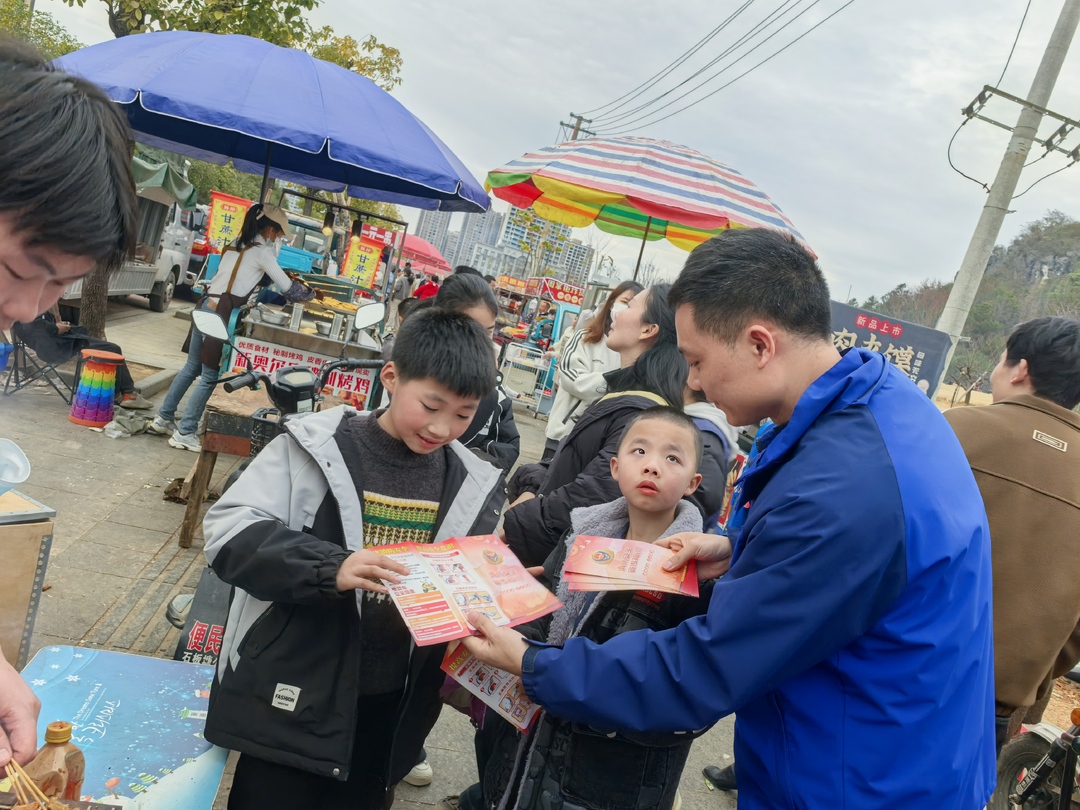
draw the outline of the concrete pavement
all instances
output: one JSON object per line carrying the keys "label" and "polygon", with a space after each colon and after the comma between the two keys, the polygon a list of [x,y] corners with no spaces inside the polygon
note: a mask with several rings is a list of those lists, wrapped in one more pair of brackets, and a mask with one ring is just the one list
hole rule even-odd
{"label": "concrete pavement", "polygon": [[[174,594],[192,591],[205,564],[200,530],[191,549],[178,549],[176,539],[185,507],[161,500],[164,487],[173,479],[187,475],[197,456],[170,448],[163,438],[145,435],[115,440],[67,421],[68,406],[49,388],[33,388],[0,399],[0,436],[12,439],[24,449],[34,468],[29,481],[18,489],[58,511],[44,593],[34,632],[33,653],[45,645],[67,644],[170,657],[180,633],[164,620],[164,607]],[[189,323],[171,315],[190,303],[174,302],[171,313],[152,313],[134,298],[133,303],[111,306],[108,335],[131,361],[153,368],[176,371],[187,357],[179,351]],[[457,793],[476,780],[471,728],[464,716],[446,708],[429,740],[428,749],[436,780],[427,788],[400,785],[394,808],[430,807],[447,795]],[[700,772],[703,765],[730,763],[732,723],[726,719],[696,742],[681,783],[685,809],[724,810],[735,807],[735,797],[707,790]],[[522,437],[522,461],[538,460],[543,448],[545,423],[523,409],[515,412]],[[221,456],[214,476],[216,487],[240,460]],[[214,806],[224,808],[229,774]],[[159,404],[164,392],[153,397]]]}

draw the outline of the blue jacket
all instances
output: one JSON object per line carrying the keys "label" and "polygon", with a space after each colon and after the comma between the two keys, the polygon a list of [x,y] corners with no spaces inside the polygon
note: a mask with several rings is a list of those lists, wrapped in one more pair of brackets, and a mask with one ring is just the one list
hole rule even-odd
{"label": "blue jacket", "polygon": [[651,731],[699,729],[737,711],[735,748],[742,810],[769,808],[977,810],[984,807],[995,785],[990,549],[985,510],[961,447],[936,407],[880,354],[852,349],[802,395],[788,424],[763,436],[761,456],[744,477],[743,500],[749,504],[729,572],[715,586],[707,614],[666,631],[626,633],[600,646],[581,638],[568,640],[562,648],[530,647],[523,663],[527,692],[553,714],[599,727]]}

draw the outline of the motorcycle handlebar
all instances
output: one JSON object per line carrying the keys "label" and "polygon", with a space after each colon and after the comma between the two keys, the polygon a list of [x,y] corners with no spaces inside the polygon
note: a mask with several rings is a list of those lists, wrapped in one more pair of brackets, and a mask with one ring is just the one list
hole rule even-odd
{"label": "motorcycle handlebar", "polygon": [[235,377],[223,382],[223,387],[226,393],[232,393],[237,390],[244,387],[250,387],[254,385],[258,382],[258,378],[256,374],[251,372],[245,372]]}

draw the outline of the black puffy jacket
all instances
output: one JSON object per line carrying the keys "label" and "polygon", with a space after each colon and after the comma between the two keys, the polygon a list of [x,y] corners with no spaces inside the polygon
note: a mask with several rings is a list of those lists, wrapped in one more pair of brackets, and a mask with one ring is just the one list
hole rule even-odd
{"label": "black puffy jacket", "polygon": [[[615,456],[626,424],[641,410],[666,403],[656,394],[639,390],[622,390],[605,395],[587,408],[571,432],[562,441],[547,467],[535,497],[506,511],[504,522],[506,541],[525,566],[541,565],[570,526],[570,512],[575,508],[611,502],[622,496],[618,484],[610,476],[610,459]],[[690,497],[704,517],[716,514],[722,507],[726,473],[720,481],[713,480],[722,473],[710,464],[702,473],[710,475],[696,494]],[[530,473],[522,468],[514,479],[518,483]],[[620,375],[625,378],[628,368],[606,376]]]}

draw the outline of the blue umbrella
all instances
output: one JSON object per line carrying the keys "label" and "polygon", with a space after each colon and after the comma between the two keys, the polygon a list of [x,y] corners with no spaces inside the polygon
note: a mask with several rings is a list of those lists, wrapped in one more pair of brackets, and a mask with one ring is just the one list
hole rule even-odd
{"label": "blue umbrella", "polygon": [[366,78],[298,50],[283,48],[252,37],[180,31],[166,31],[128,36],[81,49],[56,60],[61,69],[84,77],[103,88],[125,111],[140,142],[221,165],[231,158],[240,171],[269,175],[282,180],[334,192],[348,190],[350,196],[430,209],[473,212],[485,211],[491,203],[482,186],[438,137],[391,95]]}

